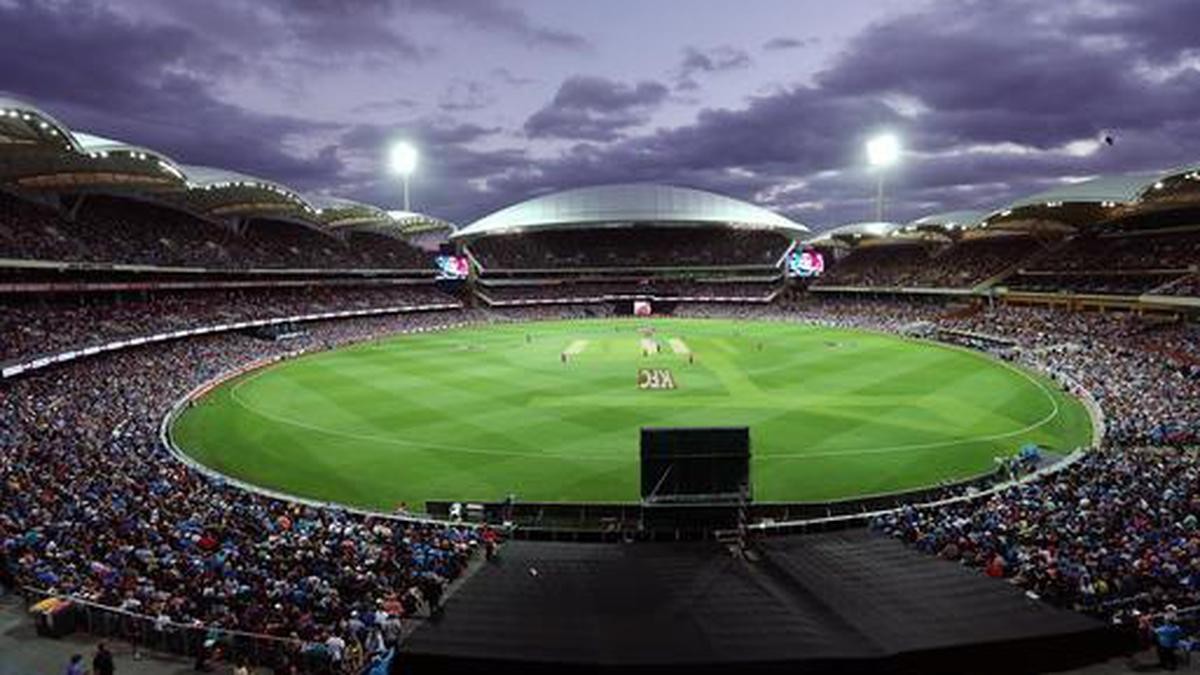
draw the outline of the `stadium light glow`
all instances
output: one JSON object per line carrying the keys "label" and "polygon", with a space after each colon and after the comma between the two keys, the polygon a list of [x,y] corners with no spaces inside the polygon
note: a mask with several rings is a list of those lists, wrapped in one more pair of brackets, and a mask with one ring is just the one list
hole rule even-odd
{"label": "stadium light glow", "polygon": [[400,175],[402,179],[404,191],[404,211],[410,211],[409,192],[409,180],[417,165],[419,156],[418,149],[407,141],[398,141],[392,147],[390,153],[390,164],[392,171]]}
{"label": "stadium light glow", "polygon": [[890,133],[884,133],[867,140],[866,149],[868,163],[877,170],[876,215],[876,222],[883,222],[884,212],[884,169],[894,164],[899,160],[901,152],[900,142],[896,136]]}
{"label": "stadium light glow", "polygon": [[866,145],[868,160],[871,166],[878,167],[885,167],[896,163],[899,158],[901,150],[899,140],[893,134],[882,134],[869,140]]}
{"label": "stadium light glow", "polygon": [[418,150],[411,144],[404,141],[399,141],[391,148],[390,161],[391,169],[396,173],[403,176],[411,174],[415,170],[418,159]]}

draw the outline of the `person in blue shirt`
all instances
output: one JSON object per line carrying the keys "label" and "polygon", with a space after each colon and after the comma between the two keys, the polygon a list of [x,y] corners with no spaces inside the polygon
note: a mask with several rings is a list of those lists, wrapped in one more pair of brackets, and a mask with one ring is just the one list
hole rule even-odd
{"label": "person in blue shirt", "polygon": [[1176,616],[1172,613],[1168,613],[1161,624],[1154,629],[1155,639],[1160,664],[1165,670],[1174,671],[1177,667],[1177,650],[1180,642],[1184,636],[1183,630],[1176,622]]}
{"label": "person in blue shirt", "polygon": [[86,667],[84,663],[82,654],[76,654],[71,657],[67,668],[65,671],[65,675],[86,675],[87,671]]}

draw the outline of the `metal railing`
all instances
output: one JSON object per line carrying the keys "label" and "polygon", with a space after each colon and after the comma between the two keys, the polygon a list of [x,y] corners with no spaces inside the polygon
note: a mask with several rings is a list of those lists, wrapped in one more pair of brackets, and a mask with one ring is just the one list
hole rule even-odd
{"label": "metal railing", "polygon": [[[178,623],[104,605],[76,597],[22,586],[19,590],[28,607],[51,598],[71,602],[71,607],[61,616],[54,616],[53,623],[66,632],[81,631],[96,637],[124,641],[134,646],[135,654],[144,651],[160,652],[196,658],[204,648],[225,663],[244,662],[253,666],[275,668],[287,663],[295,663],[302,672],[320,675],[352,675],[361,671],[364,660],[361,656],[334,663],[323,644],[203,625]],[[38,622],[47,620],[39,616]]]}

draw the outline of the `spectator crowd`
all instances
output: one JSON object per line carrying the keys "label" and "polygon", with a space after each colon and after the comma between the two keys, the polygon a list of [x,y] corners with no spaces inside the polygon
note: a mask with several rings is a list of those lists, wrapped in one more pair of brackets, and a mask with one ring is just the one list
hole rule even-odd
{"label": "spectator crowd", "polygon": [[1025,236],[1000,236],[989,238],[964,240],[953,244],[924,242],[892,242],[882,245],[858,246],[842,259],[829,266],[827,272],[816,284],[828,286],[913,287],[969,288],[1005,271],[1039,251],[1041,247],[1036,240]]}
{"label": "spectator crowd", "polygon": [[74,215],[0,192],[0,258],[43,261],[111,263],[218,269],[279,268],[314,269],[382,268],[397,269],[431,269],[430,255],[398,238],[362,231],[345,236],[291,222],[266,219],[251,220],[239,233],[230,227],[171,208],[130,200],[96,196],[87,197]]}
{"label": "spectator crowd", "polygon": [[[481,541],[475,529],[359,515],[334,508],[315,508],[260,496],[199,473],[172,459],[157,439],[157,423],[181,393],[242,364],[295,349],[234,333],[123,351],[109,357],[87,359],[5,384],[0,406],[0,560],[17,583],[160,619],[161,623],[243,631],[287,639],[300,651],[317,651],[336,663],[352,645],[357,652],[378,651],[398,636],[403,622],[423,607],[435,606],[446,584],[460,575]],[[468,318],[462,312],[328,322],[311,327],[300,348],[321,348],[420,327],[434,327]]]}
{"label": "spectator crowd", "polygon": [[626,228],[598,228],[586,230],[569,230],[489,236],[470,243],[470,250],[486,269],[543,269],[664,267],[775,266],[792,243],[786,236],[775,231],[708,227],[666,227],[634,225]]}
{"label": "spectator crowd", "polygon": [[963,501],[934,508],[909,507],[877,518],[872,526],[927,553],[982,569],[989,576],[1006,579],[1045,600],[1108,617],[1158,612],[1169,606],[1186,607],[1200,604],[1200,455],[1187,450],[1110,447],[1092,452],[1048,478],[1017,484],[980,501]]}
{"label": "spectator crowd", "polygon": [[0,301],[0,362],[102,343],[129,337],[150,335],[176,330],[254,320],[275,319],[306,314],[432,304],[458,303],[455,299],[440,292],[430,283],[412,284],[358,282],[354,284],[309,285],[297,287],[264,287],[241,290],[211,289],[152,293],[127,297],[106,293],[77,296],[12,296]]}
{"label": "spectator crowd", "polygon": [[781,288],[781,278],[752,280],[737,282],[703,279],[692,280],[647,278],[630,280],[599,280],[553,281],[537,283],[482,283],[477,289],[490,300],[504,301],[523,300],[582,300],[598,298],[627,297],[655,298],[665,300],[682,298],[727,299],[766,301]]}
{"label": "spectator crowd", "polygon": [[1080,234],[1060,242],[1040,242],[1031,236],[1009,235],[970,238],[954,242],[900,240],[879,244],[859,245],[831,265],[816,285],[882,287],[969,288],[1005,273],[1001,286],[1028,291],[1137,295],[1161,288],[1172,295],[1196,295],[1195,285],[1182,280],[1200,267],[1200,229],[1160,231],[1106,231]]}

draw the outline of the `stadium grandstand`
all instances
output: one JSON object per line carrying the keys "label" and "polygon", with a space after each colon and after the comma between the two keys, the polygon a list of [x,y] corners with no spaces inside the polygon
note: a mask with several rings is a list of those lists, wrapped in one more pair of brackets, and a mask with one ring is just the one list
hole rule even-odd
{"label": "stadium grandstand", "polygon": [[[297,672],[620,672],[1033,672],[1087,666],[1130,651],[1165,623],[1195,635],[1200,614],[1200,179],[1197,169],[1083,180],[987,210],[931,214],[905,223],[853,222],[818,233],[778,213],[729,197],[686,187],[644,183],[582,187],[522,200],[459,229],[435,217],[294,190],[268,179],[183,164],[151,149],[74,131],[29,103],[0,98],[0,584],[37,609],[38,629],[52,636],[77,631],[140,649]],[[785,425],[796,445],[753,480],[823,485],[848,472],[843,494],[755,500],[747,483],[723,502],[657,503],[659,484],[638,499],[608,488],[640,465],[588,452],[623,408],[662,424],[725,425],[729,413]],[[205,457],[180,443],[188,418],[239,410],[207,428],[221,446],[239,439],[262,454],[268,479],[242,473],[242,445]],[[383,424],[402,413],[433,432],[419,442]],[[674,372],[661,395],[633,389],[645,370]],[[817,382],[818,391],[775,397],[771,377]],[[465,259],[465,278],[446,280],[434,256]],[[435,498],[396,504],[412,482]],[[1026,437],[1051,422],[1064,425],[1060,438]],[[670,408],[690,393],[673,378],[704,390],[689,406]],[[787,417],[823,405],[806,426]],[[1019,408],[1022,391],[1036,396],[1034,413]],[[356,390],[373,409],[338,398]],[[822,434],[848,444],[823,451]],[[996,408],[956,408],[975,398]],[[912,407],[942,392],[938,407]]]}
{"label": "stadium grandstand", "polygon": [[427,255],[407,241],[404,232],[421,230],[449,235],[450,224],[419,214],[404,214],[399,219],[378,207],[320,195],[305,196],[277,182],[216,168],[180,164],[163,154],[139,146],[72,130],[29,103],[0,97],[0,182],[6,190],[0,197],[0,255],[8,268],[21,264],[40,266],[83,263],[234,270],[397,270],[433,272]]}
{"label": "stadium grandstand", "polygon": [[813,286],[822,291],[900,288],[925,288],[946,292],[967,290],[980,295],[1003,296],[1015,301],[1057,298],[1067,302],[1123,303],[1126,307],[1190,304],[1174,298],[1185,297],[1200,264],[1200,229],[1197,224],[1200,175],[1193,167],[1186,167],[1160,174],[1101,177],[1063,185],[1053,190],[1027,197],[990,212],[963,212],[923,217],[905,225],[883,224],[854,225],[831,229],[810,242],[813,246],[841,245],[828,274]]}
{"label": "stadium grandstand", "polygon": [[161,152],[72,130],[31,104],[0,98],[0,289],[4,294],[3,342],[0,361],[8,370],[29,364],[125,339],[165,335],[202,326],[292,326],[297,316],[343,312],[387,312],[420,305],[457,305],[459,301],[436,290],[432,249],[445,242],[453,228],[448,222],[415,213],[393,214],[372,205],[321,195],[306,196],[276,182],[220,169],[180,164]]}

